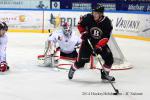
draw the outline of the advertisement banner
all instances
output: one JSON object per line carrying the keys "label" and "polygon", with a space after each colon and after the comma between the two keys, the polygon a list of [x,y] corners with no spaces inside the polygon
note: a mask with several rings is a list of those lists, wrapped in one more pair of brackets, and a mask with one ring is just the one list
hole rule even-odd
{"label": "advertisement banner", "polygon": [[72,27],[76,27],[76,25],[77,25],[80,18],[82,16],[87,13],[89,12],[85,12],[73,11],[74,12],[70,11],[45,11],[44,17],[45,16],[44,20],[45,22],[44,23],[45,29],[54,28],[61,26],[64,22],[69,22],[70,23]]}
{"label": "advertisement banner", "polygon": [[72,9],[77,10],[91,10],[92,8],[92,3],[86,3],[82,2],[84,3],[77,2],[73,2],[72,5]]}
{"label": "advertisement banner", "polygon": [[52,7],[50,8],[55,9],[60,9],[60,1],[52,1],[51,5],[52,3]]}
{"label": "advertisement banner", "polygon": [[31,9],[36,8],[50,8],[50,0],[0,0],[0,8],[33,8]]}
{"label": "advertisement banner", "polygon": [[147,11],[147,4],[145,3],[135,4],[131,3],[133,4],[128,4],[128,11]]}
{"label": "advertisement banner", "polygon": [[43,18],[42,20],[43,16],[42,11],[29,11],[29,12],[24,10],[18,11],[7,10],[1,11],[0,9],[0,20],[3,21],[4,21],[9,25],[9,29],[18,29],[22,30],[20,29],[29,30],[33,30],[31,29],[37,30],[41,30],[42,28]]}
{"label": "advertisement banner", "polygon": [[128,35],[133,36],[141,36],[148,37],[146,36],[150,37],[150,15],[148,14],[137,14],[121,13],[107,13],[104,15],[110,16],[108,17],[112,20],[113,28],[113,33],[118,34]]}
{"label": "advertisement banner", "polygon": [[[146,14],[138,14],[122,13],[116,13],[106,12],[105,15],[109,17],[112,21],[113,27],[113,34],[119,34],[133,36],[139,36],[150,37],[150,15]],[[80,16],[84,16],[82,15],[86,14],[90,12],[78,12],[72,11],[74,12],[68,11],[46,11],[45,14],[45,29],[47,29],[51,27],[57,27],[62,24],[62,23],[66,21],[70,23],[73,26],[71,27],[76,27],[77,24],[80,18]]]}
{"label": "advertisement banner", "polygon": [[102,3],[104,6],[106,11],[107,10],[116,10],[116,4],[114,3]]}
{"label": "advertisement banner", "polygon": [[[0,20],[5,22],[8,23],[10,31],[11,30],[35,30],[41,32],[45,32],[49,29],[60,27],[64,22],[69,22],[74,29],[77,29],[77,27],[76,27],[79,21],[80,17],[90,12],[69,11],[53,11],[49,10],[43,11],[22,10],[16,11],[18,10],[0,10]],[[130,36],[135,36],[150,37],[150,14],[141,14],[123,13],[119,13],[107,12],[106,11],[105,16],[108,16],[112,21],[113,29],[112,33],[114,34],[118,34]]]}

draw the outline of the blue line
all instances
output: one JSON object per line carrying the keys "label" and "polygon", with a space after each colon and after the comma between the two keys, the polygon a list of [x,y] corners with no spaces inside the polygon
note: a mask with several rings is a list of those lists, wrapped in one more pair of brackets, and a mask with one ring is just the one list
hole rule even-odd
{"label": "blue line", "polygon": [[[35,9],[21,8],[0,8],[0,10],[20,10],[18,11],[23,10],[36,11],[44,11],[42,10],[47,11],[63,11],[76,12],[91,12],[91,10],[79,10],[65,9]],[[110,11],[106,11],[104,12],[113,13],[123,13],[136,14],[150,14],[150,12],[138,11],[125,11],[121,10],[117,11],[113,11],[109,10]]]}

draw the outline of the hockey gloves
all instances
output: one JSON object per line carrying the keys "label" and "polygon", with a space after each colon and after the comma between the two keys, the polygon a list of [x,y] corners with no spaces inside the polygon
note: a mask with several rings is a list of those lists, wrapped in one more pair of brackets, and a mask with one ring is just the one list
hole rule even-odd
{"label": "hockey gloves", "polygon": [[91,37],[90,36],[88,33],[88,31],[87,33],[86,31],[82,33],[81,38],[82,40],[86,40]]}
{"label": "hockey gloves", "polygon": [[6,62],[4,61],[5,62],[1,62],[0,65],[0,72],[4,72],[8,70],[8,67]]}
{"label": "hockey gloves", "polygon": [[96,56],[95,53],[97,54],[101,54],[102,50],[101,46],[100,48],[94,48],[94,52],[91,54],[94,56]]}
{"label": "hockey gloves", "polygon": [[[107,44],[108,40],[108,38],[104,38],[100,40],[99,41],[95,46],[94,50],[96,54],[101,54],[102,50],[102,47]],[[95,57],[95,54],[94,55]]]}
{"label": "hockey gloves", "polygon": [[102,47],[106,45],[109,39],[107,38],[103,38],[100,40],[99,41],[96,45],[95,47],[97,48]]}
{"label": "hockey gloves", "polygon": [[106,45],[109,39],[107,38],[103,38],[100,40],[99,41],[95,46],[95,49],[94,50],[96,54],[100,54],[102,51],[102,47]]}

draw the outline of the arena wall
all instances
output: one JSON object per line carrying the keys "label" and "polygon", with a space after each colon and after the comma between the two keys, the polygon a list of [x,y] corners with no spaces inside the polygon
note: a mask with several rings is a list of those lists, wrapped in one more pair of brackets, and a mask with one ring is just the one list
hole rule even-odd
{"label": "arena wall", "polygon": [[[44,33],[48,33],[47,29],[54,29],[60,26],[63,22],[68,21],[72,26],[75,29],[78,22],[80,18],[80,16],[82,16],[85,14],[90,13],[90,11],[82,11],[82,12],[78,10],[53,10],[27,9],[0,9],[0,19],[1,21],[5,21],[9,26],[9,32],[25,32]],[[112,20],[113,28],[113,32],[112,30],[113,35],[117,37],[134,39],[150,41],[150,14],[149,12],[145,12],[117,11],[109,11],[105,12],[106,17],[107,16]]]}

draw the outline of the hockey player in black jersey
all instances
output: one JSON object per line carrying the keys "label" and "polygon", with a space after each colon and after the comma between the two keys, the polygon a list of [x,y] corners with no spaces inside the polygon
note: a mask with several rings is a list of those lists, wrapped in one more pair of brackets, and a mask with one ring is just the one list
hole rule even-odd
{"label": "hockey player in black jersey", "polygon": [[106,80],[115,81],[115,79],[114,77],[109,75],[109,73],[111,69],[113,62],[113,56],[111,51],[107,44],[107,43],[109,39],[113,28],[111,22],[111,21],[108,17],[104,16],[104,6],[100,4],[99,3],[95,9],[94,8],[91,14],[87,14],[82,17],[79,22],[77,27],[81,35],[82,41],[82,43],[79,52],[78,58],[74,64],[71,67],[68,74],[68,78],[71,79],[72,79],[75,71],[80,68],[84,67],[85,63],[89,62],[90,58],[90,57],[93,53],[93,51],[90,46],[87,40],[91,40],[90,41],[95,50],[96,54],[100,54],[103,60],[104,60],[103,69],[101,69],[101,78],[102,80]]}

